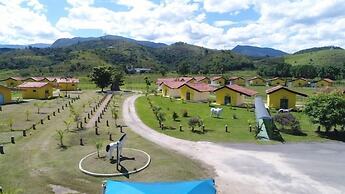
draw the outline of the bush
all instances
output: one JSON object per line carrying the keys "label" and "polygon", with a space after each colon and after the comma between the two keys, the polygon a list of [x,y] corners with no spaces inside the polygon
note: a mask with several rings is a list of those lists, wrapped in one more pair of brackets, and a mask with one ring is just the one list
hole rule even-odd
{"label": "bush", "polygon": [[185,108],[183,111],[182,109],[182,116],[184,117],[188,117],[188,112]]}
{"label": "bush", "polygon": [[179,116],[175,111],[172,113],[172,117],[175,122],[177,118],[178,120]]}
{"label": "bush", "polygon": [[234,119],[238,119],[237,115],[235,114],[233,114],[232,118]]}
{"label": "bush", "polygon": [[192,132],[194,132],[194,129],[196,126],[201,127],[203,125],[203,121],[199,118],[201,117],[193,117],[188,120],[188,125],[192,128]]}
{"label": "bush", "polygon": [[273,119],[275,123],[276,123],[280,126],[280,130],[285,133],[295,135],[303,135],[303,133],[301,130],[299,121],[290,113],[279,113],[275,115],[274,115]]}

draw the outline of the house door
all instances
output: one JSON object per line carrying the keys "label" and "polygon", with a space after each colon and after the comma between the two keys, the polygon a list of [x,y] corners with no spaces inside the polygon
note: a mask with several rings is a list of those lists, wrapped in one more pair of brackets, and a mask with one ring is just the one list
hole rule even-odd
{"label": "house door", "polygon": [[288,109],[288,99],[280,99],[280,108],[283,109]]}
{"label": "house door", "polygon": [[224,105],[232,104],[231,103],[231,97],[229,96],[225,96],[224,99]]}
{"label": "house door", "polygon": [[191,96],[190,92],[187,92],[186,95],[186,100],[190,100]]}
{"label": "house door", "polygon": [[4,101],[4,97],[0,92],[0,105],[4,104],[5,102]]}
{"label": "house door", "polygon": [[49,90],[45,90],[45,98],[48,98],[49,96]]}
{"label": "house door", "polygon": [[163,92],[163,96],[167,96],[167,89],[164,89]]}

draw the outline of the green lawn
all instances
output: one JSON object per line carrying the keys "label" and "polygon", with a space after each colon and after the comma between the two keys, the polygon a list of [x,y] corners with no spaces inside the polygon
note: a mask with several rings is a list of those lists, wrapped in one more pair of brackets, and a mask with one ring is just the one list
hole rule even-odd
{"label": "green lawn", "polygon": [[[68,149],[59,149],[56,130],[65,128],[63,121],[69,117],[69,110],[67,109],[43,125],[39,125],[35,131],[29,131],[32,133],[24,138],[17,140],[16,144],[5,144],[5,155],[0,155],[0,183],[4,190],[10,187],[23,189],[25,193],[30,193],[41,194],[52,193],[49,184],[59,185],[84,193],[100,193],[102,181],[107,178],[92,177],[84,174],[78,169],[78,163],[81,158],[89,153],[96,151],[95,144],[96,141],[102,141],[104,146],[109,143],[108,132],[112,133],[115,140],[122,135],[111,120],[111,111],[108,109],[99,125],[100,136],[95,135],[93,128],[81,130],[70,129],[74,132],[66,132],[64,139],[64,143]],[[183,180],[210,177],[214,176],[212,171],[207,170],[199,163],[188,158],[149,142],[137,135],[126,127],[124,130],[128,136],[125,147],[128,147],[141,149],[151,155],[152,161],[149,167],[143,171],[128,177],[113,177],[109,179],[133,181],[160,181]],[[89,103],[90,96],[98,95],[89,91],[81,94],[81,99],[74,103],[75,108],[84,111],[91,109],[84,105]],[[81,136],[84,140],[85,146],[79,146],[79,140]],[[106,127],[106,120],[110,120],[110,127]],[[71,127],[76,128],[75,123]]]}
{"label": "green lawn", "polygon": [[[246,108],[238,108],[236,107],[232,108],[228,106],[218,106],[223,108],[223,112],[221,118],[214,118],[210,116],[210,107],[205,103],[184,103],[179,100],[171,100],[168,98],[164,98],[160,96],[150,96],[152,103],[161,107],[166,116],[166,120],[163,124],[168,128],[162,131],[147,101],[146,97],[140,97],[136,102],[136,109],[139,116],[144,123],[150,127],[160,132],[175,137],[195,141],[201,141],[199,140],[218,142],[257,142],[254,132],[249,132],[249,122],[254,128],[255,124],[255,116],[253,109],[248,111]],[[314,132],[316,128],[303,113],[292,113],[300,120],[302,131],[308,135],[306,136],[295,136],[282,133],[283,138],[288,142],[315,141],[322,141],[322,139]],[[206,133],[201,133],[191,132],[191,130],[188,126],[188,119],[195,116],[199,116],[203,121],[205,125]],[[179,121],[173,121],[172,114],[175,111],[180,116]],[[186,109],[189,113],[189,117],[183,118],[181,112]],[[184,131],[180,133],[179,129],[180,123],[183,127]],[[225,133],[225,125],[228,125],[229,133]],[[237,119],[233,119],[233,115],[236,115]],[[197,130],[201,131],[198,127]]]}

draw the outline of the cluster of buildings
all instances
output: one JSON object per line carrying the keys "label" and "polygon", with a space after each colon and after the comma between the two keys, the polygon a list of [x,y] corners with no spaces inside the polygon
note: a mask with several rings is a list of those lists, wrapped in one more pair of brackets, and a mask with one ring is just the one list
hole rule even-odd
{"label": "cluster of buildings", "polygon": [[3,85],[0,85],[0,105],[3,104],[10,103],[11,99],[12,91],[21,91],[23,99],[47,99],[53,96],[53,90],[58,89],[61,91],[73,91],[78,90],[79,79],[75,78],[59,77],[31,77],[27,78],[19,77],[9,77],[9,78],[2,80]]}
{"label": "cluster of buildings", "polygon": [[[259,93],[244,86],[248,85],[263,86],[269,85],[273,87],[266,90],[267,98],[267,104],[268,108],[281,108],[286,109],[291,108],[295,108],[297,99],[297,96],[307,97],[307,95],[290,89],[291,88],[286,87],[286,81],[280,78],[276,78],[269,80],[265,80],[260,77],[255,77],[247,80],[241,77],[232,77],[227,79],[222,76],[211,77],[201,76],[197,77],[187,77],[165,78],[158,78],[156,84],[164,97],[179,98],[186,101],[203,102],[209,101],[211,94],[215,96],[216,104],[225,105],[240,106],[244,104],[246,98],[254,97]],[[295,79],[290,82],[291,85],[299,87],[306,86],[305,79]],[[320,81],[320,87],[327,86],[331,86],[329,79]]]}

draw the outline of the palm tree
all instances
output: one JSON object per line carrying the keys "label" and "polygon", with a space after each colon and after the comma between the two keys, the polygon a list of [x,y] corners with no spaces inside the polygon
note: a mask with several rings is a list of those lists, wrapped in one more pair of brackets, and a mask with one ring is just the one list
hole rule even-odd
{"label": "palm tree", "polygon": [[66,131],[69,131],[71,125],[73,121],[71,117],[67,118],[67,119],[63,121],[66,127]]}
{"label": "palm tree", "polygon": [[112,118],[113,118],[115,122],[115,126],[117,126],[117,122],[118,116],[119,118],[118,112],[116,108],[114,108],[111,110],[112,114]]}
{"label": "palm tree", "polygon": [[64,135],[64,131],[62,130],[57,130],[58,138],[60,142],[60,147],[64,147],[63,141]]}

